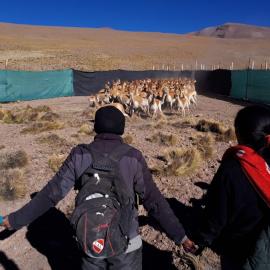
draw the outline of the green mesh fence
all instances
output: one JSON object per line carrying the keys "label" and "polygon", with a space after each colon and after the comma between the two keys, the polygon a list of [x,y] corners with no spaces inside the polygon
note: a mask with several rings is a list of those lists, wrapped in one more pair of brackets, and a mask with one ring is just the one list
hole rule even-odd
{"label": "green mesh fence", "polygon": [[18,71],[0,70],[0,102],[6,102],[22,100],[27,100],[44,99],[58,97],[69,96],[73,96],[73,74],[72,70],[54,71],[35,72],[29,71]]}
{"label": "green mesh fence", "polygon": [[270,71],[264,70],[245,70],[243,71],[233,71],[231,76],[232,81],[231,96],[235,98],[244,99],[252,101],[260,102],[265,103],[270,103]]}

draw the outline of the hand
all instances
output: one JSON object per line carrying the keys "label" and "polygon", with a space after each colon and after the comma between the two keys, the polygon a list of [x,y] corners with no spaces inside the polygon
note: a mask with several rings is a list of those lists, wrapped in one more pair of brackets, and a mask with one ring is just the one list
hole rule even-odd
{"label": "hand", "polygon": [[194,242],[187,238],[182,244],[184,251],[190,253],[195,254],[198,249],[198,247]]}
{"label": "hand", "polygon": [[8,217],[6,217],[0,216],[0,226],[2,226],[8,229],[12,228],[11,227],[10,224],[8,220]]}

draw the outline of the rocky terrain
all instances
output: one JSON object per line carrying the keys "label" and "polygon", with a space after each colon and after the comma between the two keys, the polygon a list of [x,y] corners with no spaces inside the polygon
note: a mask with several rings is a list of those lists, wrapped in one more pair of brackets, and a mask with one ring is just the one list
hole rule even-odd
{"label": "rocky terrain", "polygon": [[205,28],[197,32],[193,33],[194,35],[199,36],[213,37],[222,38],[226,38],[243,39],[241,38],[250,39],[261,39],[270,38],[270,27],[262,27],[251,25],[242,24],[230,23],[226,23],[226,24],[218,26],[210,27]]}

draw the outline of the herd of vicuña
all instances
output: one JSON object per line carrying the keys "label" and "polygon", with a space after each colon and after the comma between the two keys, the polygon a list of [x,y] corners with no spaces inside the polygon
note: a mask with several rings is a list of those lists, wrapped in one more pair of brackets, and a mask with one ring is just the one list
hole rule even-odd
{"label": "herd of vicu\u00f1a", "polygon": [[186,110],[189,111],[191,105],[197,106],[197,93],[195,87],[196,80],[188,78],[178,78],[180,79],[152,80],[154,79],[135,80],[130,82],[126,81],[121,82],[121,80],[106,83],[104,89],[101,89],[97,94],[88,97],[90,106],[93,107],[103,106],[107,104],[111,104],[118,103],[122,104],[124,112],[130,116],[136,113],[139,115],[143,114],[147,116],[155,117],[158,113],[162,115],[165,108],[171,111],[169,112],[177,111],[177,112],[181,111],[182,115],[185,116]]}

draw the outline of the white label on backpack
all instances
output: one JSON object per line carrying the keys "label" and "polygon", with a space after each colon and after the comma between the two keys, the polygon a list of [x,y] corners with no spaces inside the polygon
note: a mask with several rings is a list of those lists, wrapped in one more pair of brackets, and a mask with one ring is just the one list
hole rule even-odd
{"label": "white label on backpack", "polygon": [[104,248],[104,239],[98,239],[94,241],[92,245],[93,251],[98,254],[100,254]]}
{"label": "white label on backpack", "polygon": [[100,198],[104,197],[104,195],[100,193],[95,193],[90,195],[84,200],[89,200],[93,199]]}
{"label": "white label on backpack", "polygon": [[98,173],[95,173],[94,176],[97,180],[96,185],[100,182],[100,178]]}

